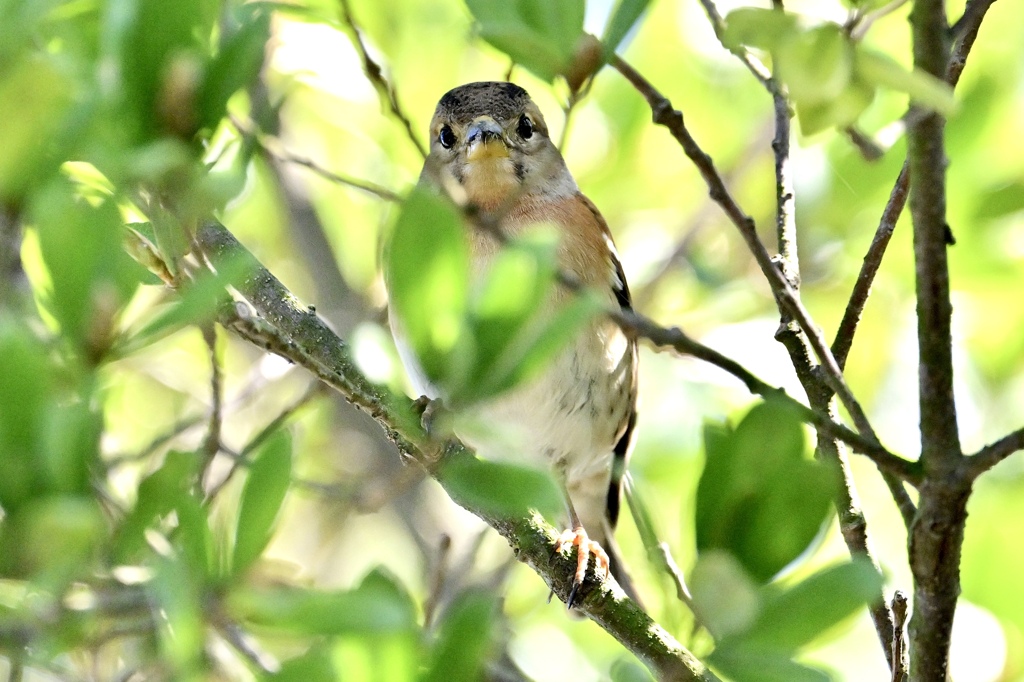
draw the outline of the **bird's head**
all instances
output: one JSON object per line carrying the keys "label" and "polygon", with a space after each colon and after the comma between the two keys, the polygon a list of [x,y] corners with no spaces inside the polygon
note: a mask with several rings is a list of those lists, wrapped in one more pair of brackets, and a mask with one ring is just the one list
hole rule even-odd
{"label": "bird's head", "polygon": [[452,179],[460,185],[468,200],[482,208],[492,209],[516,196],[535,194],[562,196],[576,192],[576,187],[557,149],[548,136],[548,130],[540,110],[523,88],[508,82],[476,82],[457,87],[445,94],[438,103],[430,126],[431,148],[423,173],[443,185]]}

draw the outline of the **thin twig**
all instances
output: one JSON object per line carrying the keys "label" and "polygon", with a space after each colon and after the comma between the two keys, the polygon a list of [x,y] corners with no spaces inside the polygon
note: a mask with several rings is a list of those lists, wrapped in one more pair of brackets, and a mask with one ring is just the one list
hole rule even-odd
{"label": "thin twig", "polygon": [[206,470],[211,465],[216,455],[221,438],[221,431],[223,416],[222,374],[220,360],[217,349],[217,337],[215,325],[211,322],[202,325],[201,329],[204,341],[207,346],[211,369],[210,382],[211,396],[207,432],[202,448],[206,461]]}
{"label": "thin twig", "polygon": [[329,181],[344,185],[367,192],[389,202],[399,202],[403,199],[399,194],[380,185],[325,169],[312,160],[286,152],[282,153],[275,153],[267,150],[267,153],[277,160],[283,162],[304,167]]}
{"label": "thin twig", "polygon": [[823,378],[844,405],[861,435],[871,441],[878,441],[863,409],[850,390],[820,330],[812,320],[787,279],[777,267],[760,240],[753,219],[741,209],[724,184],[711,158],[698,145],[685,126],[682,114],[672,106],[671,102],[634,69],[617,56],[612,56],[611,64],[646,98],[652,111],[654,122],[667,128],[700,172],[709,188],[711,198],[719,204],[739,231],[765,276],[778,302],[803,329],[824,371]]}
{"label": "thin twig", "polygon": [[856,451],[868,457],[882,469],[914,485],[920,481],[920,471],[916,463],[893,454],[878,443],[859,434],[806,406],[785,393],[783,389],[767,384],[734,360],[691,338],[677,327],[665,328],[634,312],[626,311],[608,313],[620,326],[638,336],[649,340],[657,347],[670,348],[679,353],[692,356],[721,368],[739,379],[750,392],[768,399],[781,400],[794,409],[803,421],[813,425],[821,431],[848,444]]}
{"label": "thin twig", "polygon": [[206,496],[207,501],[215,499],[219,493],[230,481],[240,467],[248,466],[250,455],[272,435],[276,432],[302,408],[316,397],[324,393],[323,383],[313,382],[302,395],[285,408],[270,422],[262,429],[236,454],[230,452],[219,440],[217,446],[218,452],[227,452],[234,460],[230,469],[223,479],[213,486]]}
{"label": "thin twig", "polygon": [[399,104],[396,90],[384,76],[382,68],[369,54],[351,10],[349,0],[339,0],[343,20],[348,27],[353,44],[359,53],[363,64],[363,71],[380,96],[382,102],[401,123],[410,139],[423,158],[427,157],[427,151],[414,132],[410,119],[404,112]]}
{"label": "thin twig", "polygon": [[[891,192],[872,241],[866,254],[841,322],[832,345],[832,350],[840,367],[845,368],[855,332],[870,293],[871,287],[899,218],[905,206],[910,187],[909,162],[905,161]],[[968,5],[962,18],[957,24],[957,39],[946,68],[945,81],[953,87],[957,85],[985,14],[994,0],[973,0]]]}
{"label": "thin twig", "polygon": [[859,10],[854,12],[850,20],[845,27],[846,31],[853,40],[858,41],[862,40],[872,25],[880,19],[898,10],[909,1],[907,0],[894,0],[881,7],[872,11],[864,12]]}
{"label": "thin twig", "polygon": [[268,135],[258,131],[254,123],[244,121],[234,116],[230,116],[231,123],[242,136],[253,144],[269,157],[279,162],[302,166],[312,171],[327,180],[367,192],[389,202],[400,202],[401,198],[399,194],[375,183],[325,169],[316,162],[308,158],[294,154],[284,149],[283,143],[273,135]]}
{"label": "thin twig", "polygon": [[1024,427],[1023,427],[984,447],[974,455],[969,457],[965,465],[965,474],[971,478],[975,478],[1016,452],[1024,449]]}
{"label": "thin twig", "polygon": [[735,54],[754,76],[770,93],[774,94],[777,89],[777,83],[773,78],[768,68],[744,46],[730,47],[728,41],[724,40],[725,23],[712,0],[700,0],[718,40],[726,49]]}

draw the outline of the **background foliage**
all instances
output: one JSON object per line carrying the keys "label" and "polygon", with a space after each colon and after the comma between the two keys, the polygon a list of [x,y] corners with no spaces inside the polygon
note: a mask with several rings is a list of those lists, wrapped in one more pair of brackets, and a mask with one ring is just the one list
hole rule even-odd
{"label": "background foliage", "polygon": [[[439,96],[456,84],[504,78],[511,64],[501,48],[537,56],[511,73],[538,101],[575,177],[612,225],[639,310],[668,326],[677,324],[791,394],[802,395],[784,351],[772,338],[779,321],[772,298],[743,243],[709,199],[701,177],[651,119],[645,102],[615,71],[603,69],[565,123],[565,82],[545,80],[571,59],[564,26],[607,35],[624,56],[683,110],[689,128],[722,169],[738,199],[771,241],[775,210],[770,98],[718,41],[697,2],[655,1],[639,19],[604,2],[570,3],[560,16],[509,15],[501,3],[416,0],[239,4],[212,0],[0,0],[0,508],[0,667],[16,679],[332,679],[468,679],[518,668],[534,680],[645,679],[644,669],[592,622],[570,619],[531,571],[513,562],[506,544],[457,507],[417,468],[403,465],[376,425],[318,386],[308,374],[215,328],[216,293],[231,276],[201,277],[179,297],[152,275],[194,271],[185,232],[213,212],[283,281],[351,342],[361,367],[372,379],[402,389],[403,378],[382,320],[381,238],[400,213],[393,199],[416,183],[429,117]],[[710,660],[736,679],[753,679],[747,653],[768,651],[782,679],[822,679],[788,659],[827,670],[835,679],[879,679],[888,674],[869,620],[858,607],[876,588],[874,574],[849,559],[826,505],[829,477],[809,460],[805,428],[771,404],[755,407],[738,382],[699,361],[643,351],[641,423],[631,470],[656,532],[691,578],[701,629],[646,553],[632,520],[624,519],[618,536],[652,615],[697,653]],[[992,8],[959,86],[947,128],[955,355],[962,438],[969,452],[1018,425],[1024,409],[1024,161],[1018,151],[1024,111],[1021,6],[1003,1]],[[801,129],[793,155],[805,304],[829,335],[839,322],[854,276],[906,152],[898,121],[910,92],[936,106],[949,106],[943,93],[859,55],[866,52],[910,64],[905,7],[875,22],[852,57],[826,22],[844,23],[850,10],[838,3],[794,0],[786,8],[804,17],[801,27],[732,25],[731,39],[789,50],[783,58]],[[968,524],[953,654],[954,678],[968,680],[1024,680],[1024,589],[1018,533],[1024,477],[1018,457],[978,481]],[[884,443],[904,455],[917,452],[913,266],[907,219],[898,226],[849,359],[848,378]],[[910,587],[903,525],[873,465],[854,458],[854,469],[888,592]],[[836,127],[855,120],[886,152],[869,162]],[[366,79],[360,39],[391,85]],[[391,113],[396,100],[410,124]]]}

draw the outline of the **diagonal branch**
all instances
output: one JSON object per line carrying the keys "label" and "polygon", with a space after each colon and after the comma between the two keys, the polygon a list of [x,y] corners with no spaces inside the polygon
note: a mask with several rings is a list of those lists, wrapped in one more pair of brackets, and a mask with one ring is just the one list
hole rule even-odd
{"label": "diagonal branch", "polygon": [[916,463],[893,454],[875,441],[869,439],[830,419],[827,414],[819,413],[791,397],[780,388],[771,386],[754,375],[736,361],[693,339],[678,328],[663,328],[645,317],[634,312],[625,311],[608,313],[620,326],[636,335],[647,339],[660,348],[670,348],[679,353],[692,356],[721,368],[742,381],[749,391],[769,400],[782,400],[796,411],[802,420],[814,426],[823,433],[848,443],[854,450],[863,454],[877,464],[879,468],[915,485],[920,481],[920,471]]}
{"label": "diagonal branch", "polygon": [[[425,433],[412,402],[368,381],[355,365],[348,347],[313,313],[308,310],[221,225],[213,222],[198,230],[197,241],[212,266],[239,259],[248,265],[248,273],[232,284],[259,313],[255,317],[244,303],[226,308],[221,317],[227,327],[260,346],[304,367],[377,421],[404,457],[419,464],[444,486],[455,502],[476,514],[506,538],[520,560],[530,565],[563,601],[569,598],[576,562],[568,556],[553,551],[558,533],[537,514],[526,511],[512,518],[494,516],[463,495],[459,487],[451,484],[452,464],[471,465],[472,454],[459,443],[438,444]],[[717,678],[610,580],[587,592],[577,607],[648,665],[659,679],[710,682]]]}
{"label": "diagonal branch", "polygon": [[610,62],[646,99],[652,111],[654,122],[667,128],[700,172],[709,188],[711,198],[718,203],[739,231],[766,278],[781,308],[795,319],[804,331],[822,366],[824,382],[834,391],[848,411],[861,435],[869,440],[878,441],[862,408],[850,390],[821,332],[799,300],[798,295],[776,265],[760,240],[753,219],[741,209],[726,187],[711,158],[699,146],[686,128],[681,112],[673,108],[671,102],[633,68],[616,55]]}
{"label": "diagonal branch", "polygon": [[[866,254],[841,322],[832,345],[832,350],[841,368],[845,366],[855,333],[871,290],[872,285],[897,222],[906,204],[910,186],[909,161],[905,161],[884,209],[877,229]],[[945,81],[954,88],[958,83],[986,12],[995,0],[972,0],[968,5],[963,16],[955,28],[957,38],[946,67]]]}

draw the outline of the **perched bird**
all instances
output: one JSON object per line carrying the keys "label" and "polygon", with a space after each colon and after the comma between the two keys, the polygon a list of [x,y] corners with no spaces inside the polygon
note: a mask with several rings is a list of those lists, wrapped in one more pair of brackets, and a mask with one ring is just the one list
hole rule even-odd
{"label": "perched bird", "polygon": [[[594,554],[596,573],[611,571],[627,586],[611,537],[619,514],[622,479],[636,423],[637,345],[611,319],[597,317],[551,362],[542,375],[478,407],[481,423],[493,425],[494,436],[458,433],[480,456],[551,466],[565,493],[571,528],[562,536],[558,550],[578,546],[578,564],[569,605],[570,609],[585,576],[590,556]],[[629,289],[606,222],[592,202],[581,193],[550,135],[540,110],[523,88],[508,82],[476,82],[457,87],[441,97],[430,125],[431,148],[420,181],[445,191],[462,204],[493,218],[504,237],[513,237],[536,223],[552,223],[559,232],[558,262],[562,271],[607,298],[608,305],[631,308]],[[501,246],[501,239],[490,231],[467,226],[473,268],[481,272]],[[403,361],[418,390],[432,399],[440,396],[427,384],[393,314],[392,327]],[[553,310],[575,293],[558,286],[543,305]],[[612,549],[612,560],[602,547]]]}

